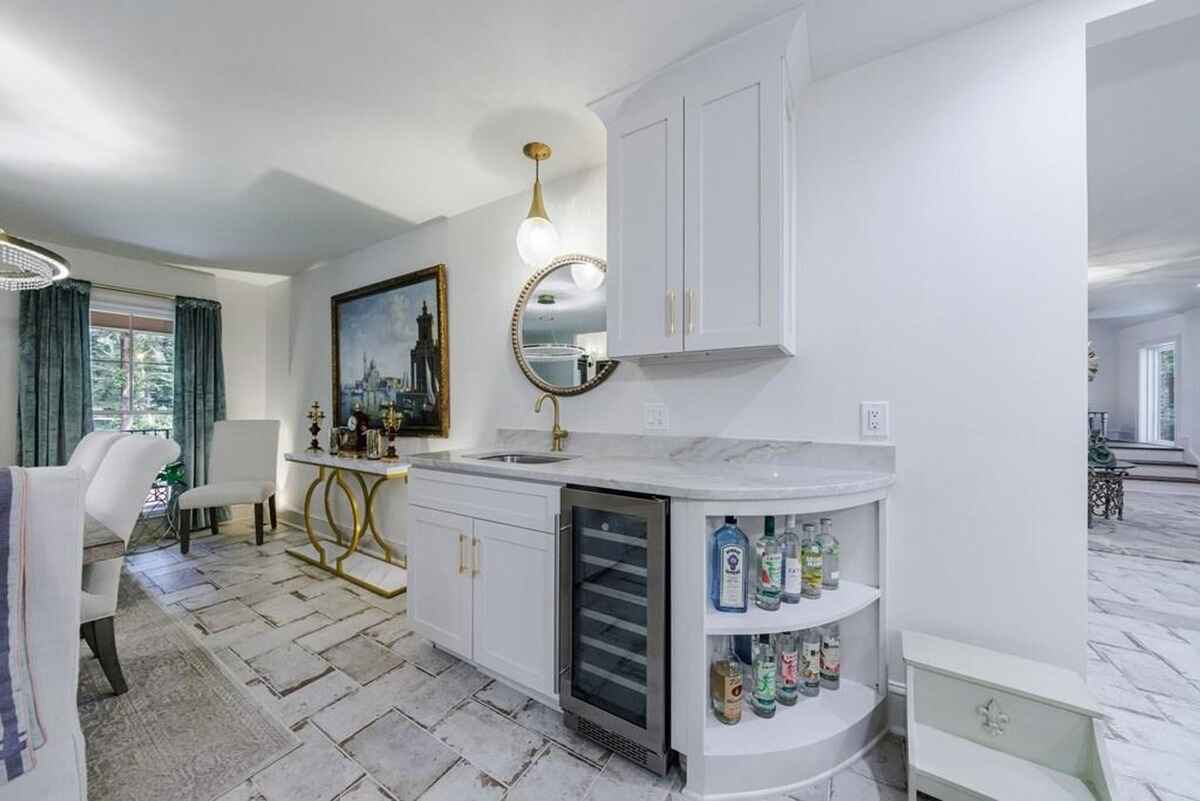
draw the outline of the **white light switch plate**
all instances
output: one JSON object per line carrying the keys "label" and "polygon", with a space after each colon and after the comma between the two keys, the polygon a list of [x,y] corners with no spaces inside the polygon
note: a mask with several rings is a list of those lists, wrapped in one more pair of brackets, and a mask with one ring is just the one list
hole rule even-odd
{"label": "white light switch plate", "polygon": [[645,403],[643,410],[643,428],[647,431],[665,431],[669,430],[669,414],[666,404],[658,403]]}
{"label": "white light switch plate", "polygon": [[890,422],[889,403],[885,401],[863,401],[860,406],[860,434],[861,438],[882,439],[890,437]]}

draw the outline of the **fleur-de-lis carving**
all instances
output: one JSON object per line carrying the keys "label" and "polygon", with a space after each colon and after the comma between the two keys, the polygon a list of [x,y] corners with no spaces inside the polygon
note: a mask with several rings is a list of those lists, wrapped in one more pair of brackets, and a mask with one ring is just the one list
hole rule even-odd
{"label": "fleur-de-lis carving", "polygon": [[991,736],[998,736],[1003,734],[1010,720],[1008,715],[1003,712],[995,698],[989,700],[987,704],[978,706],[975,711],[980,717],[982,726]]}

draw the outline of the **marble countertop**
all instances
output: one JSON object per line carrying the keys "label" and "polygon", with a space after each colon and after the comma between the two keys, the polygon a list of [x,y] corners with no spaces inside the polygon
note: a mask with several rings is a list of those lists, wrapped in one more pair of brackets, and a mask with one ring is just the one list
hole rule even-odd
{"label": "marble countertop", "polygon": [[[572,484],[700,500],[759,500],[826,497],[878,490],[894,483],[894,473],[875,470],[836,468],[797,464],[761,463],[733,460],[692,461],[643,455],[574,453],[568,448],[563,454],[548,454],[545,449],[502,447],[447,451],[408,455],[413,467],[558,484]],[[514,452],[567,456],[567,461],[544,464],[515,464],[480,460],[480,456]]]}
{"label": "marble countertop", "polygon": [[401,461],[380,459],[372,460],[361,457],[332,456],[326,452],[301,451],[284,453],[284,457],[287,461],[388,477],[396,477],[406,475],[409,467],[408,456]]}

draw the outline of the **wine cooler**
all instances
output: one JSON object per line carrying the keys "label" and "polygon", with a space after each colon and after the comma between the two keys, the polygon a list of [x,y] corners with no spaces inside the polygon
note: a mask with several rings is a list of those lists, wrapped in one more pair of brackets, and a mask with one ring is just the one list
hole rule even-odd
{"label": "wine cooler", "polygon": [[667,552],[669,499],[567,487],[562,491],[559,548],[560,702],[567,726],[647,768],[664,775],[668,767],[667,628]]}

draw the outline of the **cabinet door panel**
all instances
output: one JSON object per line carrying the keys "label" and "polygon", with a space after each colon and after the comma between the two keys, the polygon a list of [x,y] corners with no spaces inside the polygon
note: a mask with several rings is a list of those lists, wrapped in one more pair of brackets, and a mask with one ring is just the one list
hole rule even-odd
{"label": "cabinet door panel", "polygon": [[473,534],[474,521],[466,517],[410,505],[407,549],[408,557],[408,615],[415,631],[436,643],[467,658],[471,658],[472,586],[470,568],[470,547]]}
{"label": "cabinet door panel", "polygon": [[758,66],[753,70],[737,70],[687,95],[685,178],[687,197],[685,229],[685,349],[691,351],[780,344],[780,278],[782,135],[782,76],[774,69]]}
{"label": "cabinet door panel", "polygon": [[555,540],[553,535],[482,521],[475,521],[477,572],[474,578],[474,660],[480,665],[547,695],[557,696],[555,641]]}
{"label": "cabinet door panel", "polygon": [[609,127],[608,244],[608,355],[617,357],[680,352],[683,347],[682,325],[683,281],[683,100],[679,97],[651,108],[621,115]]}

